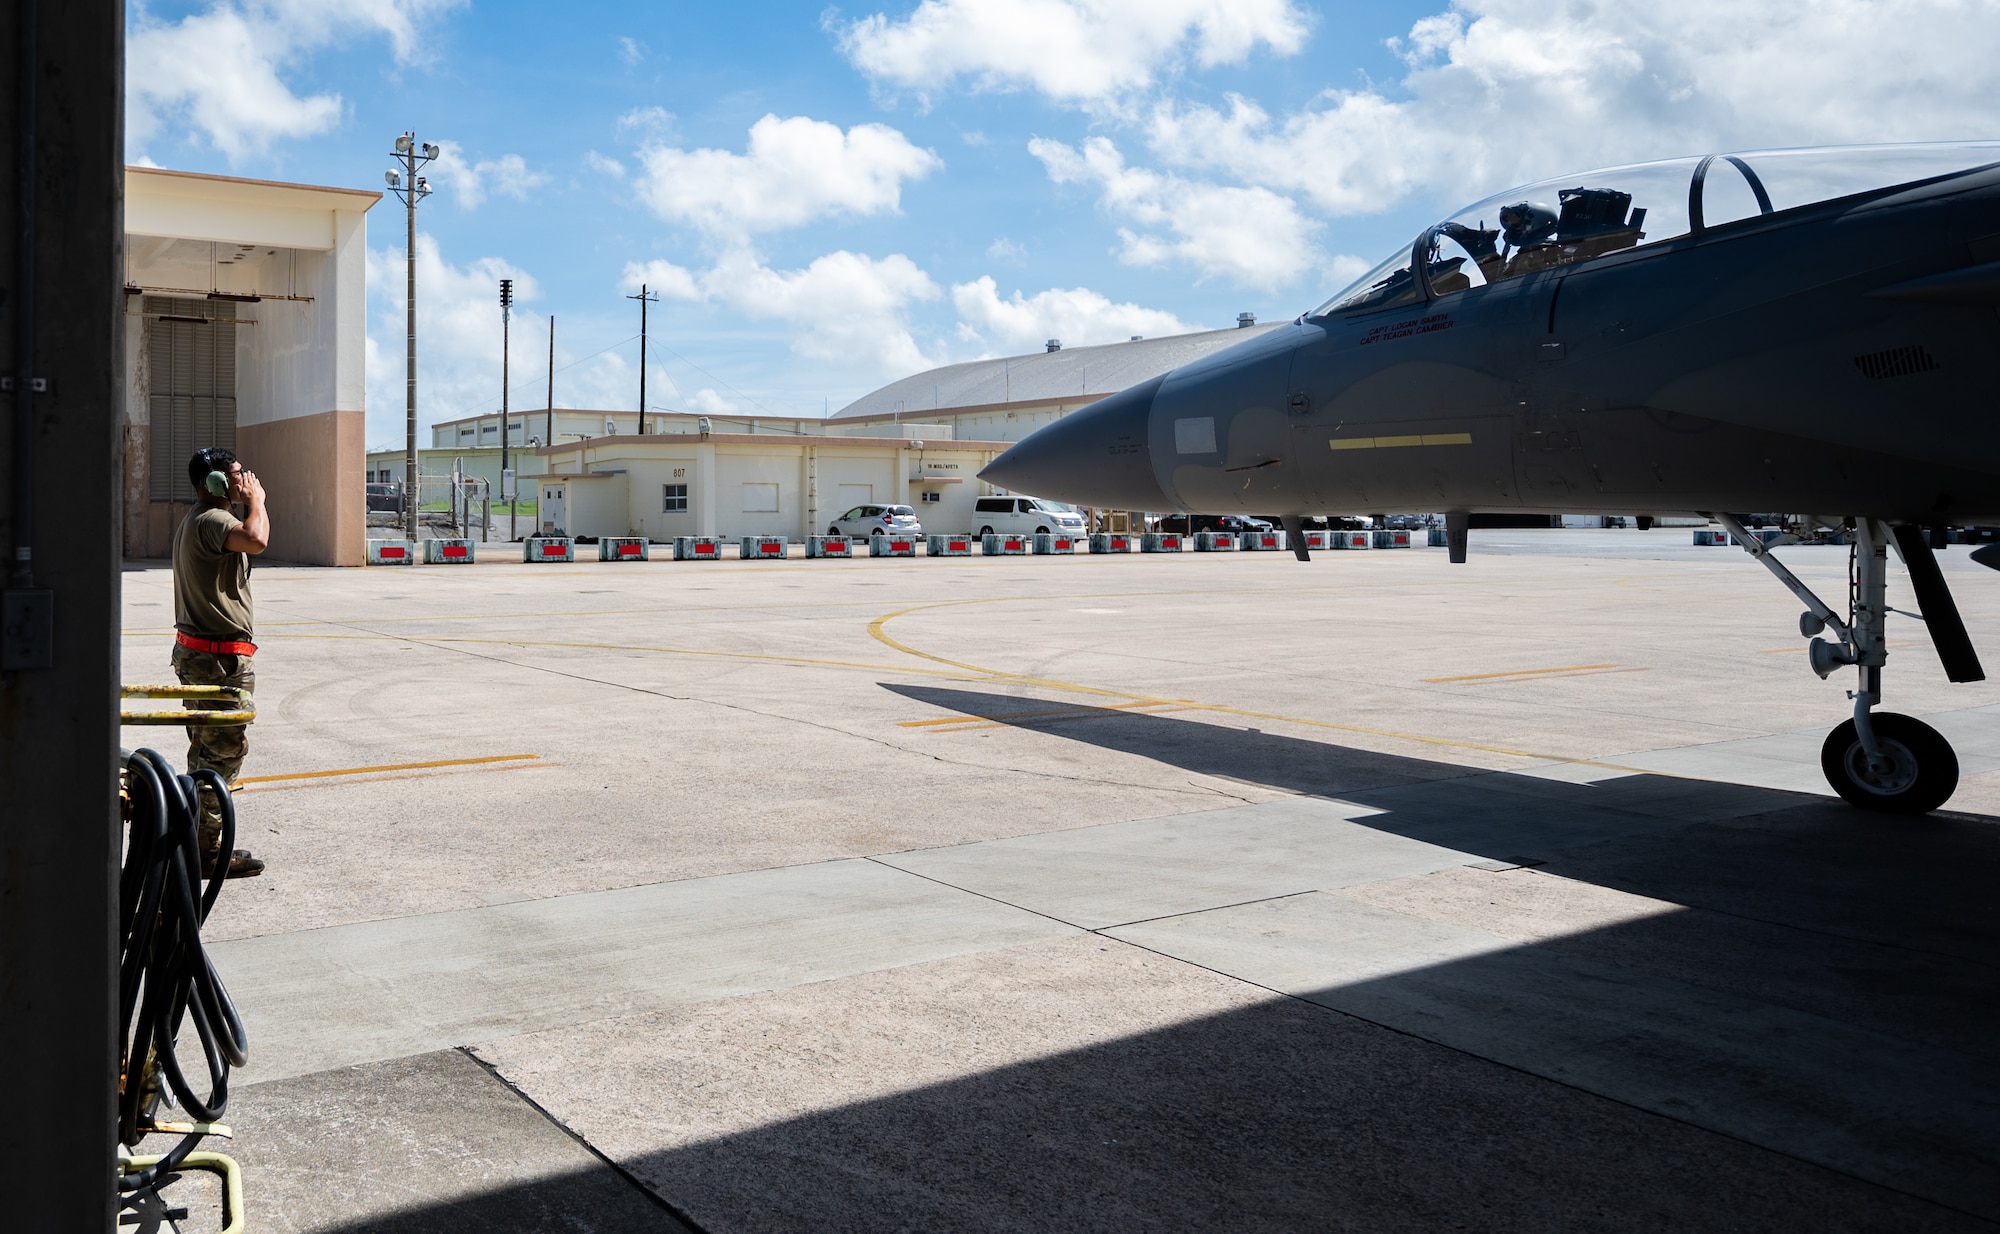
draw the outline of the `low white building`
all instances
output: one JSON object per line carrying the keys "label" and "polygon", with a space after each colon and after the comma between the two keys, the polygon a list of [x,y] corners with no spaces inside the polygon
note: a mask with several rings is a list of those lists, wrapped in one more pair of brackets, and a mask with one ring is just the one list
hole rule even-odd
{"label": "low white building", "polygon": [[186,466],[193,450],[215,445],[233,450],[271,491],[274,514],[270,555],[277,560],[358,566],[363,561],[365,424],[365,217],[380,193],[128,166],[125,178],[126,368],[124,534],[127,555],[152,558],[168,554],[174,525],[196,499]]}
{"label": "low white building", "polygon": [[869,504],[910,504],[928,530],[961,532],[973,529],[972,500],[991,489],[977,480],[977,472],[1012,443],[997,441],[935,441],[901,438],[713,433],[622,435],[534,448],[541,474],[523,478],[523,496],[537,500],[536,525],[541,531],[596,536],[644,536],[660,541],[680,535],[784,535],[795,539],[827,531],[832,520],[854,507]]}

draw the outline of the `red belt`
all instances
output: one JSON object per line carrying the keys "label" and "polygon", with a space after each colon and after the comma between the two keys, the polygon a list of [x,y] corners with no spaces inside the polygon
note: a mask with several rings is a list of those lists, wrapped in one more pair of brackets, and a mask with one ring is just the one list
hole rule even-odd
{"label": "red belt", "polygon": [[254,643],[239,641],[217,641],[202,639],[177,631],[176,642],[180,645],[194,650],[211,654],[246,656],[254,655],[257,649]]}

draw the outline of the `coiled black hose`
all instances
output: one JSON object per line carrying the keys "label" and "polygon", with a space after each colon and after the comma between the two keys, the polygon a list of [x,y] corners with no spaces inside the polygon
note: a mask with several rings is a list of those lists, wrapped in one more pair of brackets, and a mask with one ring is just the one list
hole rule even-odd
{"label": "coiled black hose", "polygon": [[[120,876],[120,954],[119,999],[122,1055],[118,1138],[129,1147],[138,1144],[160,1095],[151,1079],[155,1072],[196,1122],[217,1122],[227,1106],[229,1070],[246,1062],[247,1040],[244,1026],[201,942],[200,930],[226,879],[235,833],[233,802],[221,777],[207,768],[182,776],[153,750],[141,749],[126,759],[130,820],[126,859]],[[204,888],[201,881],[199,787],[210,787],[220,805],[222,832],[219,856]],[[148,1191],[179,1166],[205,1136],[195,1131],[150,1166],[120,1178],[120,1191]],[[208,1069],[209,1093],[198,1095],[184,1074],[174,1048],[184,1019],[191,1019]]]}

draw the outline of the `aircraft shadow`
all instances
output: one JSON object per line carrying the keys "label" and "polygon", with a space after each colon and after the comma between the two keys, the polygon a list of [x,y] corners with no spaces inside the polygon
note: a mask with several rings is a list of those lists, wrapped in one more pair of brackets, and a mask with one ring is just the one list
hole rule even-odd
{"label": "aircraft shadow", "polygon": [[[887,687],[918,701],[1179,767],[1376,807],[1359,826],[1503,859],[1533,856],[1538,871],[1457,870],[1437,885],[1478,878],[1611,889],[1661,902],[1638,917],[1531,937],[1485,935],[1421,896],[1392,909],[1341,888],[1105,929],[1102,934],[1278,991],[1246,1007],[620,1161],[706,1231],[1493,1230],[1971,1230],[2000,1219],[2000,1073],[1991,1044],[2000,1025],[2000,911],[1990,890],[2000,870],[2000,828],[1967,819],[1884,820],[1821,799],[1645,775],[1586,786],[1465,768],[1200,722],[971,691],[900,685]],[[331,1227],[352,1234],[458,1229],[469,1214],[548,1212],[575,1178],[557,1178],[441,1207]],[[1426,958],[1385,968],[1360,953],[1387,936]],[[1091,1000],[1086,956],[1068,998]]]}

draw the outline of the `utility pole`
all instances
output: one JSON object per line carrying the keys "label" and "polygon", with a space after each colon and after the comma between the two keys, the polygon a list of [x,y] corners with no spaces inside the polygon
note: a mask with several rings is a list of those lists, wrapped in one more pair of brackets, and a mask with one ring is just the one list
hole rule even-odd
{"label": "utility pole", "polygon": [[397,137],[391,156],[402,166],[385,172],[386,185],[406,206],[406,481],[404,497],[405,536],[412,541],[418,539],[420,489],[417,456],[416,285],[415,265],[416,204],[432,191],[426,178],[419,174],[419,169],[439,156],[438,146],[426,142],[419,146],[412,131]]}
{"label": "utility pole", "polygon": [[553,387],[555,348],[555,319],[552,314],[549,319],[549,361],[547,383],[547,416],[543,442],[544,446],[554,446],[553,421]]}
{"label": "utility pole", "polygon": [[513,279],[501,279],[499,286],[499,299],[503,321],[502,400],[501,434],[502,440],[502,498],[509,503],[509,533],[510,543],[515,537],[516,529],[514,506],[517,483],[510,467],[509,439],[511,430],[509,416],[510,403],[509,393],[510,326],[513,291]]}
{"label": "utility pole", "polygon": [[649,293],[646,285],[642,284],[641,293],[626,298],[638,300],[641,304],[641,361],[639,379],[639,434],[644,436],[646,429],[646,398],[645,394],[646,376],[647,330],[647,305],[658,300],[657,293]]}

